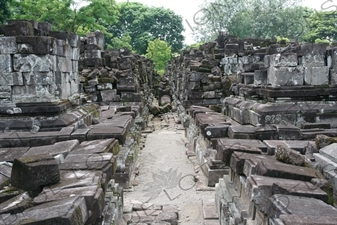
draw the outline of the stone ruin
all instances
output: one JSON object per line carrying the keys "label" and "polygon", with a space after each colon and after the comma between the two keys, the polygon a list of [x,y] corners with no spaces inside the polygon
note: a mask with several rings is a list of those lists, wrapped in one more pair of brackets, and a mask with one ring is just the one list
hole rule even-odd
{"label": "stone ruin", "polygon": [[[84,38],[71,33],[51,31],[51,24],[32,21],[8,21],[0,30],[0,159],[0,224],[120,224],[123,211],[123,188],[130,188],[130,178],[141,147],[140,140],[142,130],[147,128],[150,113],[157,114],[176,109],[189,141],[186,153],[188,157],[196,157],[209,185],[215,187],[215,202],[220,224],[275,224],[337,224],[337,205],[336,104],[337,48],[323,44],[277,43],[273,40],[247,39],[243,40],[221,33],[216,41],[204,44],[198,49],[183,50],[180,56],[169,61],[164,76],[158,79],[152,61],[132,53],[128,49],[104,50],[104,35],[98,31],[90,33]],[[153,102],[155,96],[160,106],[154,107]]]}
{"label": "stone ruin", "polygon": [[30,21],[8,21],[0,30],[0,146],[0,224],[119,224],[123,213],[123,188],[129,188],[131,176],[140,147],[141,130],[147,127],[150,106],[153,98],[153,86],[159,86],[153,62],[139,55],[133,54],[126,48],[115,50],[104,50],[104,34],[99,31],[93,32],[84,37],[71,33],[52,31],[49,23]]}
{"label": "stone ruin", "polygon": [[172,96],[189,142],[186,153],[188,157],[196,157],[204,174],[208,177],[208,186],[215,186],[215,200],[220,224],[278,224],[336,224],[337,186],[337,162],[335,138],[336,134],[336,114],[337,110],[335,102],[337,93],[336,80],[336,47],[320,44],[277,43],[272,40],[249,39],[241,40],[234,36],[221,33],[216,41],[204,44],[198,49],[183,51],[180,56],[170,61],[166,70],[166,75],[171,82]]}

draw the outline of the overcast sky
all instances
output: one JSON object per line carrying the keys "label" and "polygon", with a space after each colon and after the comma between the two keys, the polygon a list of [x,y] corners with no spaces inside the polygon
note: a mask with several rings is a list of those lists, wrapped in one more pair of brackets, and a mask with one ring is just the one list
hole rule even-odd
{"label": "overcast sky", "polygon": [[[192,37],[190,25],[192,27],[195,25],[193,21],[194,21],[194,16],[198,11],[202,9],[201,5],[205,0],[117,0],[117,2],[139,2],[149,6],[161,7],[168,8],[172,10],[177,14],[181,15],[183,18],[183,22],[185,29],[184,35],[186,44],[190,44],[194,43]],[[304,6],[308,6],[312,8],[318,9],[333,10],[337,10],[337,1],[331,0],[302,0]]]}

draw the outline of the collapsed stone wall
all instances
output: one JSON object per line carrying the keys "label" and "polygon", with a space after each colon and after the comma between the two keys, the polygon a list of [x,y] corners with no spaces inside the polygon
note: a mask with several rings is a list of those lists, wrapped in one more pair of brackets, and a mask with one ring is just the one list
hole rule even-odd
{"label": "collapsed stone wall", "polygon": [[224,56],[220,53],[218,53],[217,42],[211,42],[203,45],[198,49],[194,48],[190,50],[185,50],[177,57],[171,60],[166,67],[165,76],[169,77],[171,84],[172,95],[176,96],[185,106],[196,105],[213,105],[220,104],[220,99],[224,97],[224,89],[226,86],[226,81],[222,79],[222,71],[220,67],[220,59]]}
{"label": "collapsed stone wall", "polygon": [[[128,49],[104,50],[104,34],[98,31],[89,33],[84,37],[64,32],[51,31],[51,24],[32,21],[10,21],[0,29],[5,36],[0,37],[1,57],[9,60],[0,62],[1,67],[10,71],[0,73],[2,90],[8,90],[8,93],[1,92],[0,119],[0,210],[0,221],[6,224],[20,224],[28,219],[34,223],[81,224],[120,224],[123,207],[123,188],[129,188],[131,175],[138,156],[141,130],[147,127],[149,113],[148,106],[152,101],[153,86],[158,83],[152,61],[139,55],[133,54]],[[25,90],[27,95],[16,94],[15,89]]]}
{"label": "collapsed stone wall", "polygon": [[[224,71],[221,79],[227,78],[231,83],[229,90],[231,96],[221,99],[221,110],[217,107],[207,105],[203,107],[202,101],[195,101],[193,106],[186,104],[186,94],[172,95],[178,107],[178,113],[185,128],[185,134],[190,143],[187,146],[187,157],[196,157],[203,172],[208,177],[208,186],[215,186],[215,198],[220,224],[298,224],[300,220],[304,223],[335,224],[337,192],[336,179],[336,159],[334,139],[320,134],[336,135],[335,117],[337,108],[335,102],[336,96],[334,58],[334,47],[329,47],[325,44],[278,44],[270,40],[249,39],[240,40],[233,36],[219,35],[217,47],[224,53],[221,62]],[[172,92],[176,91],[175,82],[172,82]],[[195,84],[190,80],[185,80],[185,85],[189,83]],[[324,214],[324,221],[317,217]],[[179,61],[177,65],[184,66]]]}

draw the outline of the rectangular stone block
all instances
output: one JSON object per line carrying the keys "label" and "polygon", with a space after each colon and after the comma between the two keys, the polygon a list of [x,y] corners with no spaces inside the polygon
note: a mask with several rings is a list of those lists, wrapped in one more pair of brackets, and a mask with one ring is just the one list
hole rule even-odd
{"label": "rectangular stone block", "polygon": [[2,72],[1,74],[0,72],[0,84],[5,84],[9,86],[13,86],[15,85],[19,86],[20,85],[24,85],[22,73],[18,72],[6,73]]}
{"label": "rectangular stone block", "polygon": [[4,25],[1,27],[5,36],[33,36],[34,34],[34,29],[33,24],[27,21],[16,21],[12,23],[7,24],[9,25]]}
{"label": "rectangular stone block", "polygon": [[72,55],[71,59],[77,61],[80,59],[80,48],[74,47],[72,47],[72,51],[71,49],[72,53]]}
{"label": "rectangular stone block", "polygon": [[120,147],[119,146],[118,140],[114,139],[107,139],[105,140],[96,140],[83,142],[72,151],[71,154],[79,154],[77,155],[85,154],[89,154],[112,153],[115,155],[117,155],[119,151]]}
{"label": "rectangular stone block", "polygon": [[18,52],[22,54],[32,54],[41,55],[56,54],[56,49],[55,40],[53,37],[37,36],[18,36],[17,38],[18,48]]}
{"label": "rectangular stone block", "polygon": [[14,71],[19,72],[34,72],[32,71],[41,72],[45,72],[56,71],[56,64],[57,66],[56,56],[50,55],[42,55],[40,56],[32,54],[26,55],[28,54],[15,54],[13,58],[13,63]]}
{"label": "rectangular stone block", "polygon": [[56,66],[56,71],[67,72],[69,73],[73,71],[73,67],[72,62],[70,59],[63,57],[57,56],[56,58],[56,62],[57,68]]}
{"label": "rectangular stone block", "polygon": [[313,85],[317,86],[322,85],[329,85],[329,67],[327,66],[323,66],[319,67],[304,67],[304,83],[308,85]]}
{"label": "rectangular stone block", "polygon": [[142,96],[140,93],[124,92],[122,92],[121,95],[121,101],[124,102],[141,102],[143,101]]}
{"label": "rectangular stone block", "polygon": [[11,224],[15,225],[24,224],[30,225],[39,224],[55,224],[72,225],[76,225],[85,224],[88,219],[89,214],[85,200],[83,197],[76,196],[74,197],[70,197],[66,199],[51,202],[32,207],[26,210],[22,213],[15,214],[1,219],[6,224]]}
{"label": "rectangular stone block", "polygon": [[16,37],[0,37],[0,54],[14,54],[18,53],[18,50],[16,41]]}
{"label": "rectangular stone block", "polygon": [[268,83],[268,78],[267,74],[268,76],[267,70],[255,70],[254,73],[254,85],[267,85]]}
{"label": "rectangular stone block", "polygon": [[317,199],[309,198],[298,196],[275,194],[270,198],[271,206],[268,211],[268,215],[273,222],[277,218],[279,218],[279,222],[272,224],[298,224],[302,225],[307,224],[335,224],[337,219],[337,210],[332,206],[327,204],[322,201]]}
{"label": "rectangular stone block", "polygon": [[121,96],[117,95],[117,90],[102,90],[104,91],[100,91],[100,95],[103,102],[109,102],[120,101],[120,97]]}
{"label": "rectangular stone block", "polygon": [[13,72],[13,66],[11,56],[10,54],[0,54],[0,69],[1,73],[9,73]]}
{"label": "rectangular stone block", "polygon": [[297,54],[295,53],[285,53],[281,54],[274,54],[270,56],[270,67],[296,67],[298,64]]}
{"label": "rectangular stone block", "polygon": [[[51,85],[55,83],[55,74],[52,72],[38,72],[32,71],[34,72],[26,73],[27,72],[22,73],[24,79],[24,85],[37,85],[35,86],[44,85]],[[18,85],[17,83],[16,85]]]}
{"label": "rectangular stone block", "polygon": [[270,67],[268,70],[268,83],[272,85],[272,87],[291,86],[299,86],[303,85],[304,77],[304,71],[303,67],[298,66],[296,67],[277,67],[279,68],[274,67]]}
{"label": "rectangular stone block", "polygon": [[102,58],[101,55],[101,51],[99,50],[85,50],[85,55],[83,56],[87,59],[98,58]]}

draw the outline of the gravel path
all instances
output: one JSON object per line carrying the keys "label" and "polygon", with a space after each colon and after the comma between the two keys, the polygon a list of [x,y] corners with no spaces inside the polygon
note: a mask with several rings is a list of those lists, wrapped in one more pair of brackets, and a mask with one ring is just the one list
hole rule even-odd
{"label": "gravel path", "polygon": [[[184,137],[184,131],[181,125],[175,123],[175,118],[174,114],[168,114],[162,122],[158,117],[153,120],[153,125],[156,130],[152,133],[148,134],[146,138],[145,146],[141,151],[137,163],[138,171],[137,169],[135,179],[131,182],[134,186],[132,191],[124,192],[124,198],[125,206],[136,203],[150,203],[164,205],[168,204],[178,206],[179,214],[179,223],[185,225],[204,225],[202,201],[214,200],[214,191],[195,191],[199,184],[196,182],[196,172],[199,169],[186,157],[186,140]],[[197,175],[200,179],[201,174]]]}

